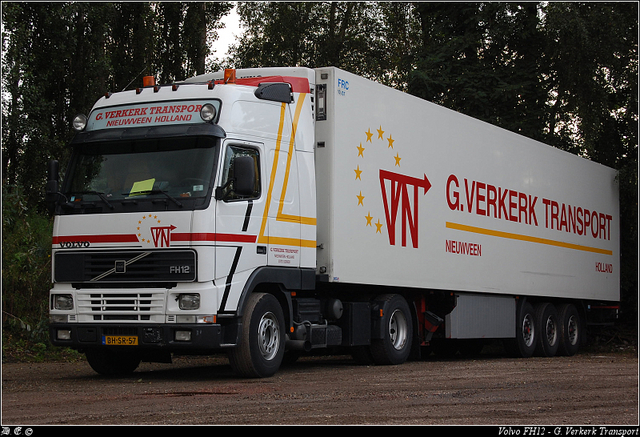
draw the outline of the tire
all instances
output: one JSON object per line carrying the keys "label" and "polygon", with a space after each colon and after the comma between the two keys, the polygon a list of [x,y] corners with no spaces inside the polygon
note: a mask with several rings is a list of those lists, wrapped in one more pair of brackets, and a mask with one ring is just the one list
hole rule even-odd
{"label": "tire", "polygon": [[572,356],[577,353],[582,339],[582,332],[580,315],[576,308],[573,304],[563,304],[558,309],[559,331],[559,342],[558,355],[568,356]]}
{"label": "tire", "polygon": [[370,349],[371,355],[375,364],[392,365],[404,363],[408,358],[411,351],[411,347],[413,335],[413,327],[411,314],[409,306],[404,298],[396,294],[382,296],[375,300],[387,302],[381,323],[383,327],[383,339],[373,339]]}
{"label": "tire", "polygon": [[535,321],[538,334],[535,341],[536,345],[535,354],[538,356],[551,357],[555,356],[559,346],[559,325],[557,312],[554,305],[550,303],[538,303],[535,308]]}
{"label": "tire", "polygon": [[253,293],[248,297],[242,319],[242,326],[238,345],[229,351],[229,357],[230,363],[234,371],[238,376],[256,378],[270,377],[278,371],[283,360],[286,336],[283,312],[279,303],[273,295],[262,293]]}
{"label": "tire", "polygon": [[514,339],[510,339],[505,342],[505,347],[510,354],[517,357],[526,358],[531,357],[535,350],[536,344],[535,340],[537,335],[535,321],[535,314],[532,306],[528,303],[524,303],[517,311],[516,318],[516,330]]}
{"label": "tire", "polygon": [[136,370],[140,363],[141,357],[139,353],[128,351],[117,351],[105,348],[87,349],[85,353],[87,360],[92,369],[98,373],[105,376],[126,376],[131,374]]}

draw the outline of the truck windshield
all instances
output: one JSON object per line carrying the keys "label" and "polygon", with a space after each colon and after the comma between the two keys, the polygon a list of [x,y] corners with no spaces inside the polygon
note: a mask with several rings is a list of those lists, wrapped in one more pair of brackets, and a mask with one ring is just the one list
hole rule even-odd
{"label": "truck windshield", "polygon": [[83,145],[76,148],[64,186],[67,212],[80,209],[87,213],[93,210],[119,209],[126,204],[127,210],[131,210],[131,205],[140,205],[147,209],[175,209],[205,206],[210,195],[218,147],[216,138],[202,137],[184,138],[176,138],[92,143]]}

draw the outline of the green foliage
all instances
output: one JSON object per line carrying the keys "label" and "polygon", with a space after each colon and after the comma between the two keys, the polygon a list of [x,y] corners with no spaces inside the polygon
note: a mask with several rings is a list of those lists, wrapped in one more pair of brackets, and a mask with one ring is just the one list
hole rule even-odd
{"label": "green foliage", "polygon": [[410,5],[406,3],[388,2],[240,2],[238,6],[238,13],[246,32],[231,50],[230,64],[237,68],[277,66],[303,66],[310,67],[335,66],[372,79],[402,87],[407,70],[410,66],[409,57],[412,45],[416,38],[417,27],[410,14]]}
{"label": "green foliage", "polygon": [[43,342],[47,340],[48,302],[48,294],[51,284],[51,254],[52,220],[47,217],[31,212],[19,190],[15,189],[11,191],[3,186],[2,221],[2,294],[3,328],[11,328],[29,333],[29,339]]}

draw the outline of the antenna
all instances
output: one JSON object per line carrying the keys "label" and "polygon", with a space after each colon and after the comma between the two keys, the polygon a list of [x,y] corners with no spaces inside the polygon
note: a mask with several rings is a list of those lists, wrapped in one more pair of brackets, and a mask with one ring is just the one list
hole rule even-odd
{"label": "antenna", "polygon": [[126,85],[124,89],[120,90],[122,91],[125,91],[131,85],[146,69],[146,64],[145,66],[136,77],[135,77]]}

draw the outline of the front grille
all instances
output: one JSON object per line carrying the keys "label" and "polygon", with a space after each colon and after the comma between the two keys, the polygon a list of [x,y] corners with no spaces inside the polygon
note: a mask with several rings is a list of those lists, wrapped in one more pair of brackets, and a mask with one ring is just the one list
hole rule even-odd
{"label": "front grille", "polygon": [[164,310],[165,290],[148,291],[138,293],[129,291],[109,290],[78,290],[76,296],[79,316],[84,321],[152,321],[156,319],[163,320]]}
{"label": "front grille", "polygon": [[145,251],[138,250],[134,251],[114,251],[56,252],[54,262],[55,281],[60,282],[86,283],[151,282],[192,282],[196,280],[196,252],[191,250],[157,250]]}

